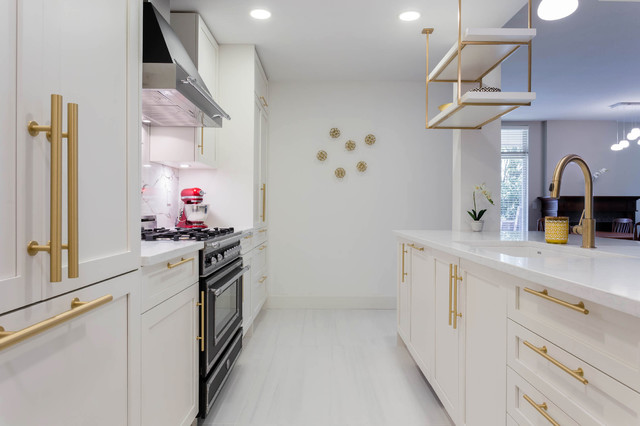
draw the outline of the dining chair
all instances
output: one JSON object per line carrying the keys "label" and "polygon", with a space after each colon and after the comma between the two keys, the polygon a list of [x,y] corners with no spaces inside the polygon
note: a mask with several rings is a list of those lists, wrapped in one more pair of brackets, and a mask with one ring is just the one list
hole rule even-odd
{"label": "dining chair", "polygon": [[617,218],[613,220],[612,227],[612,232],[617,233],[633,233],[632,229],[634,224],[633,220],[628,218]]}
{"label": "dining chair", "polygon": [[539,218],[537,221],[537,231],[541,231],[544,232],[545,230],[545,218]]}
{"label": "dining chair", "polygon": [[640,241],[640,222],[636,223],[635,225],[634,240],[639,241]]}

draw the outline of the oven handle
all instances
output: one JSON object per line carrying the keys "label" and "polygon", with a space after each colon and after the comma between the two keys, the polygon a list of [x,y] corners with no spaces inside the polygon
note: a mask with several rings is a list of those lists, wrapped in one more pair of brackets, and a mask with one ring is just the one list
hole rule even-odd
{"label": "oven handle", "polygon": [[230,287],[236,279],[242,275],[250,269],[250,265],[248,265],[244,267],[237,273],[231,278],[229,280],[225,285],[220,288],[216,289],[209,288],[209,291],[215,293],[213,294],[217,297]]}

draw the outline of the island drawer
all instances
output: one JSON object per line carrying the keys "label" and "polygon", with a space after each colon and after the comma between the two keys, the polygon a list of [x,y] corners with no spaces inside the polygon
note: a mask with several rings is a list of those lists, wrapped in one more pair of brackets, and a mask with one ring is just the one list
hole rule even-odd
{"label": "island drawer", "polygon": [[197,251],[173,258],[167,262],[163,262],[156,264],[142,267],[142,288],[141,313],[145,312],[195,283],[199,281],[199,253]]}
{"label": "island drawer", "polygon": [[565,412],[581,424],[625,425],[640,424],[640,394],[585,362],[579,359],[550,342],[509,319],[508,324],[508,365],[522,377],[551,399]]}
{"label": "island drawer", "polygon": [[581,300],[575,296],[528,282],[520,282],[510,288],[511,294],[509,298],[508,317],[570,353],[637,391],[640,391],[640,318],[635,317],[588,301],[583,303],[584,307],[580,307]]}
{"label": "island drawer", "polygon": [[[547,425],[555,423],[564,426],[577,426],[580,424],[573,419],[549,399],[511,369],[507,367],[507,412],[515,421],[518,425]],[[538,409],[533,405],[538,405]]]}

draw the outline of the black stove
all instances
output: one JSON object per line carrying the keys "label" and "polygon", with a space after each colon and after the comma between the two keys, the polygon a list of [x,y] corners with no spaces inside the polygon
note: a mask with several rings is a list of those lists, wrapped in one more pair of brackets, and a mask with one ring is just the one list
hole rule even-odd
{"label": "black stove", "polygon": [[235,233],[233,227],[228,228],[182,228],[170,229],[164,228],[142,229],[142,240],[147,241],[166,240],[179,241],[184,240],[207,241],[217,239]]}

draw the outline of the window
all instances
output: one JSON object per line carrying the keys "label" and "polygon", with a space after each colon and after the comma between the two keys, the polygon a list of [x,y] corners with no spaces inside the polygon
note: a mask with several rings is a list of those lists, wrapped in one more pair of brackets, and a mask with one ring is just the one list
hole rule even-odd
{"label": "window", "polygon": [[510,231],[522,231],[528,229],[528,139],[529,129],[525,126],[504,126],[501,131],[501,230]]}

